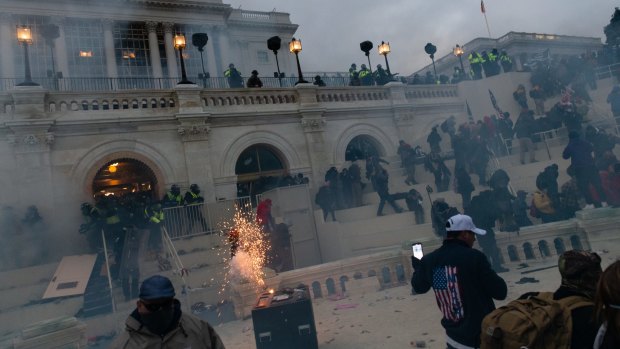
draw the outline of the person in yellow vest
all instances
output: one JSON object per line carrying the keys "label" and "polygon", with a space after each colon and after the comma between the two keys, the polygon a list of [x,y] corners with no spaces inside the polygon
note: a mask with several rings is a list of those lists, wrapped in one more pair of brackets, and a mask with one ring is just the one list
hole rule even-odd
{"label": "person in yellow vest", "polygon": [[473,73],[473,79],[477,80],[482,79],[482,66],[484,62],[484,60],[481,55],[474,51],[473,51],[468,55],[468,60],[470,64],[471,69]]}
{"label": "person in yellow vest", "polygon": [[161,227],[165,220],[165,216],[164,212],[160,203],[155,203],[151,205],[146,207],[144,211],[144,217],[147,222],[147,226],[150,232],[148,242],[149,249],[156,252],[161,252],[162,246]]}
{"label": "person in yellow vest", "polygon": [[228,82],[230,88],[243,88],[244,86],[243,79],[239,71],[235,68],[234,64],[230,63],[232,64],[229,64],[229,68],[224,72],[224,76],[227,78]]}
{"label": "person in yellow vest", "polygon": [[502,67],[505,73],[511,72],[513,69],[513,64],[512,59],[508,55],[506,51],[502,51],[500,55],[499,56],[499,60]]}
{"label": "person in yellow vest", "polygon": [[184,198],[186,207],[186,211],[188,219],[189,225],[186,234],[190,235],[196,222],[200,224],[202,231],[200,232],[209,232],[208,224],[203,214],[205,207],[203,204],[205,199],[200,195],[200,187],[196,184],[191,184],[190,190],[186,192]]}
{"label": "person in yellow vest", "polygon": [[359,74],[357,71],[357,67],[355,63],[352,63],[349,69],[349,75],[350,81],[349,85],[352,86],[360,86],[361,82],[360,84]]}
{"label": "person in yellow vest", "polygon": [[362,86],[370,86],[374,84],[373,77],[371,71],[367,68],[365,64],[362,64],[360,68],[359,75],[360,80]]}

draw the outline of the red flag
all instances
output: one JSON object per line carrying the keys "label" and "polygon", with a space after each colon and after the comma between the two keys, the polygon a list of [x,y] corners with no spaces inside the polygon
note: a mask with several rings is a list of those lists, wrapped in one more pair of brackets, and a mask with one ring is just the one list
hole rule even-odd
{"label": "red flag", "polygon": [[481,0],[481,12],[483,13],[487,12],[485,10],[484,2],[485,1]]}

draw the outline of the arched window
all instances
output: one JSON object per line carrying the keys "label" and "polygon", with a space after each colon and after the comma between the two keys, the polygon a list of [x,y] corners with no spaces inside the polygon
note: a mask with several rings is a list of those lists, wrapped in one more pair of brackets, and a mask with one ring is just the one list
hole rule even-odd
{"label": "arched window", "polygon": [[347,146],[345,153],[345,161],[351,161],[359,159],[365,159],[370,156],[374,156],[378,157],[384,155],[379,151],[380,147],[378,142],[372,137],[367,135],[360,135],[355,137],[351,140]]}
{"label": "arched window", "polygon": [[250,147],[243,151],[237,160],[235,168],[235,173],[238,177],[238,196],[254,196],[277,187],[281,177],[286,171],[285,164],[279,152],[269,145],[259,144]]}
{"label": "arched window", "polygon": [[92,186],[93,196],[112,196],[119,197],[133,193],[144,192],[152,198],[156,197],[157,179],[152,169],[141,161],[129,158],[120,158],[109,162],[100,168],[94,178]]}

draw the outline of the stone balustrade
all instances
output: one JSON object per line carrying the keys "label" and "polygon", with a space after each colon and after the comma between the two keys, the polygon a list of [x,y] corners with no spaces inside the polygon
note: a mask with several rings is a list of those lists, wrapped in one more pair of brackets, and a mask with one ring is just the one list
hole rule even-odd
{"label": "stone balustrade", "polygon": [[[294,88],[234,89],[201,89],[197,86],[197,95],[204,111],[215,110],[222,111],[233,106],[235,111],[254,111],[258,108],[266,110],[280,110],[284,108],[293,111],[298,109],[299,105],[308,103],[322,105],[326,107],[338,108],[349,104],[357,106],[361,103],[389,108],[395,100],[399,100],[404,89],[405,103],[419,102],[426,99],[449,98],[458,99],[458,88],[454,85],[426,85],[410,86],[392,82],[389,86],[319,88],[312,85]],[[179,90],[146,90],[95,92],[55,92],[38,89],[37,93],[44,96],[44,101],[38,102],[44,105],[44,114],[50,114],[80,112],[124,111],[131,112],[139,109],[141,115],[160,114],[162,109],[174,114],[179,111]],[[0,92],[0,114],[15,114],[15,91]]]}

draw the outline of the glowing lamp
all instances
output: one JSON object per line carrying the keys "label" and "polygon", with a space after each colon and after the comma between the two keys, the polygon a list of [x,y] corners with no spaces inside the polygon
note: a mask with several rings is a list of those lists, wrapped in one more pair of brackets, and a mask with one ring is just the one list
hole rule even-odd
{"label": "glowing lamp", "polygon": [[117,170],[118,163],[114,163],[110,165],[109,164],[108,170],[110,173],[114,173],[118,171]]}
{"label": "glowing lamp", "polygon": [[464,53],[464,51],[462,47],[461,48],[458,44],[454,47],[453,52],[453,54],[458,57],[461,57]]}
{"label": "glowing lamp", "polygon": [[379,54],[384,56],[390,53],[391,52],[389,43],[386,43],[382,41],[382,42],[378,47]]}
{"label": "glowing lamp", "polygon": [[93,52],[91,51],[80,51],[79,54],[79,56],[85,58],[89,58],[93,56]]}
{"label": "glowing lamp", "polygon": [[174,47],[177,49],[184,49],[186,46],[186,40],[184,35],[182,34],[176,34],[174,37]]}
{"label": "glowing lamp", "polygon": [[291,41],[289,44],[289,49],[291,53],[295,53],[296,54],[302,51],[302,46],[301,41],[294,38],[293,37]]}
{"label": "glowing lamp", "polygon": [[274,289],[269,289],[269,293],[272,294],[274,294],[275,290],[274,292]]}
{"label": "glowing lamp", "polygon": [[27,26],[23,25],[25,26],[18,26],[17,29],[17,38],[18,42],[26,44],[32,44],[33,41],[32,36],[31,28]]}

